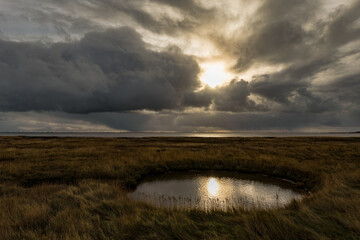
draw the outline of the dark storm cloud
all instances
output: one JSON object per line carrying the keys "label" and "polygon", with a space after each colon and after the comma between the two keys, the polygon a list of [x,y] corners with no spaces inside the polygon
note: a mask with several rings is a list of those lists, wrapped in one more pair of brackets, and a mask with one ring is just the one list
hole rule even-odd
{"label": "dark storm cloud", "polygon": [[[265,62],[269,64],[284,64],[285,68],[277,73],[255,76],[249,84],[245,84],[238,90],[232,89],[238,97],[251,94],[263,97],[269,102],[273,102],[278,105],[273,111],[306,113],[313,112],[341,111],[353,102],[359,102],[356,92],[358,88],[356,80],[359,79],[359,69],[352,69],[334,82],[330,84],[329,79],[322,79],[329,82],[320,88],[313,83],[317,75],[333,68],[345,60],[344,66],[351,63],[345,58],[359,53],[358,44],[349,49],[349,44],[360,39],[360,26],[355,24],[360,18],[360,4],[357,0],[352,4],[338,9],[325,20],[309,22],[313,17],[318,5],[315,1],[291,1],[277,0],[275,1],[267,1],[257,12],[255,20],[249,22],[250,35],[245,38],[222,43],[226,50],[231,49],[231,54],[239,57],[234,69],[241,72],[251,67],[254,63]],[[235,106],[241,106],[240,103],[233,105],[229,102],[224,105],[229,109]],[[314,28],[306,29],[306,25],[310,23]],[[337,84],[336,88],[331,86]],[[244,103],[245,99],[239,102]]]}
{"label": "dark storm cloud", "polygon": [[176,120],[180,126],[192,128],[201,126],[206,129],[207,128],[234,130],[257,130],[262,131],[270,129],[275,130],[288,130],[312,128],[318,128],[322,126],[334,127],[340,124],[339,116],[335,113],[317,114],[306,113],[300,115],[296,113],[225,113],[218,112],[210,114],[195,114],[183,116]]}
{"label": "dark storm cloud", "polygon": [[215,129],[220,129],[232,131],[255,130],[261,131],[270,129],[277,130],[291,130],[311,128],[318,128],[324,126],[336,127],[342,123],[342,118],[339,113],[334,112],[323,114],[311,113],[307,113],[300,115],[296,113],[286,113],[248,112],[240,113],[218,112],[213,112],[186,113],[166,112],[154,114],[155,113],[95,113],[83,116],[73,115],[67,117],[75,119],[82,119],[95,124],[103,124],[114,129],[125,129],[133,131],[145,131],[149,129],[160,131],[171,131],[175,129],[178,131],[186,131]]}
{"label": "dark storm cloud", "polygon": [[250,99],[251,90],[249,82],[243,80],[233,79],[229,84],[224,86],[213,89],[206,87],[202,90],[193,92],[189,92],[185,94],[183,102],[184,106],[198,107],[202,107],[207,109],[211,106],[213,110],[228,112],[243,112],[266,111],[269,109],[264,105],[256,102]]}
{"label": "dark storm cloud", "polygon": [[[155,33],[176,34],[182,33],[183,34],[190,33],[200,26],[204,25],[216,15],[215,9],[210,8],[205,8],[191,0],[184,0],[180,1],[174,0],[155,0],[150,2],[143,0],[132,1],[124,0],[104,0],[102,1],[76,1],[77,5],[81,5],[83,10],[92,12],[96,14],[101,13],[116,17],[120,14],[124,14],[132,19],[142,27]],[[179,19],[174,18],[172,16],[152,14],[152,10],[163,6],[169,6],[176,10],[179,10],[183,17]],[[161,5],[157,6],[150,6],[150,12],[143,8],[151,3],[157,3]],[[83,3],[88,2],[92,4],[87,5]]]}
{"label": "dark storm cloud", "polygon": [[0,113],[0,131],[32,131],[37,130],[44,131],[80,131],[78,130],[91,131],[126,130],[135,131],[195,131],[223,130],[236,131],[257,131],[278,130],[282,131],[287,130],[292,131],[315,130],[315,131],[332,129],[335,130],[340,126],[342,130],[347,129],[354,131],[358,126],[358,122],[360,111],[349,113],[329,112],[324,114],[310,113],[301,114],[295,113],[228,113],[224,112],[174,113],[170,112],[166,113],[143,113],[135,112],[123,113],[93,113],[84,115],[82,114],[70,114],[58,112],[52,112]]}
{"label": "dark storm cloud", "polygon": [[219,88],[217,93],[214,99],[214,107],[216,110],[223,111],[241,112],[258,111],[265,110],[264,107],[259,106],[253,101],[249,99],[250,94],[251,94],[250,90],[249,83],[243,80],[237,81],[239,80],[234,79],[227,85],[221,88]]}
{"label": "dark storm cloud", "polygon": [[[59,28],[63,31],[67,31],[73,34],[77,28],[80,32],[93,30],[97,28],[96,20],[107,21],[114,19],[117,24],[124,23],[134,25],[133,21],[142,27],[155,33],[175,34],[179,32],[188,32],[192,30],[197,26],[202,24],[201,19],[210,18],[213,12],[212,10],[205,9],[196,4],[192,1],[166,1],[160,0],[149,2],[145,0],[127,1],[129,0],[108,0],[96,1],[86,0],[64,1],[59,2],[47,0],[49,7],[42,9],[34,9],[32,16],[40,16],[38,17],[32,17],[32,21],[43,22],[42,19],[53,23],[54,28]],[[185,18],[176,19],[171,16],[163,14],[160,15],[152,13],[152,9],[159,8],[159,6],[150,6],[148,11],[144,7],[156,2],[162,5],[160,7],[167,5],[175,9],[179,9],[182,13],[187,14]],[[82,17],[75,17],[62,10],[67,10],[76,11]]]}
{"label": "dark storm cloud", "polygon": [[130,28],[108,30],[104,32],[92,32],[87,34],[79,41],[71,43],[58,43],[47,46],[40,43],[0,41],[0,72],[1,76],[0,101],[0,111],[62,111],[70,113],[119,112],[138,110],[150,110],[159,111],[164,109],[179,110],[189,107],[196,107],[209,109],[212,103],[215,110],[226,111],[253,111],[264,110],[263,106],[258,106],[255,102],[249,99],[250,93],[249,83],[243,80],[239,81],[233,80],[229,85],[214,89],[207,87],[199,91],[200,83],[198,79],[199,67],[193,58],[182,54],[181,50],[174,46],[162,52],[156,52],[147,49],[139,34]]}
{"label": "dark storm cloud", "polygon": [[212,102],[214,97],[216,94],[216,90],[211,89],[210,87],[206,86],[205,88],[199,91],[191,92],[189,92],[185,94],[183,104],[184,102],[184,106],[201,107],[208,108]]}
{"label": "dark storm cloud", "polygon": [[360,18],[360,13],[359,15],[360,7],[360,2],[356,0],[353,4],[347,7],[342,7],[334,13],[330,17],[327,21],[322,23],[324,27],[324,31],[322,40],[326,45],[330,47],[334,47],[339,46],[360,38],[360,26],[355,24]]}
{"label": "dark storm cloud", "polygon": [[337,50],[337,48],[350,42],[359,39],[360,30],[359,26],[355,27],[355,22],[359,19],[360,3],[356,1],[338,9],[325,19],[319,20],[317,14],[320,10],[320,1],[286,0],[275,0],[273,1],[266,1],[246,23],[244,26],[239,29],[239,34],[233,35],[229,38],[221,34],[214,33],[212,38],[216,45],[227,54],[237,58],[237,62],[233,67],[234,70],[240,72],[245,71],[255,64],[261,63],[272,64],[289,64],[316,60],[313,58],[325,57],[331,57]]}
{"label": "dark storm cloud", "polygon": [[86,9],[95,12],[99,11],[108,14],[114,15],[121,13],[128,16],[134,20],[143,27],[147,29],[156,33],[173,33],[180,30],[190,30],[195,23],[192,18],[186,18],[182,20],[175,20],[170,17],[163,16],[159,19],[156,19],[155,16],[146,11],[142,9],[142,6],[147,3],[144,1],[130,1],[124,0],[120,1],[112,0],[104,0],[93,3],[90,8]]}
{"label": "dark storm cloud", "polygon": [[256,11],[254,15],[249,18],[244,26],[239,29],[240,33],[235,36],[231,35],[231,38],[227,38],[222,35],[215,34],[213,39],[219,48],[223,49],[228,54],[238,58],[238,62],[234,65],[233,69],[240,72],[248,69],[255,63],[263,62],[270,63],[282,63],[305,57],[309,54],[311,44],[313,44],[312,33],[305,30],[304,25],[309,22],[309,18],[314,14],[318,6],[319,1],[287,0],[275,0],[271,1],[264,1],[263,5]]}
{"label": "dark storm cloud", "polygon": [[251,82],[251,92],[276,102],[285,104],[289,103],[291,97],[294,91],[298,89],[303,89],[311,86],[311,79],[314,75],[320,71],[327,69],[330,64],[332,63],[332,59],[328,58],[321,57],[320,59],[316,59],[313,61],[303,63],[295,64],[279,72],[269,75],[265,75],[255,76]]}
{"label": "dark storm cloud", "polygon": [[139,34],[130,28],[123,28],[99,32],[88,33],[80,42],[54,44],[49,47],[36,43],[21,43],[0,41],[0,111],[55,110],[76,113],[115,111],[124,111],[144,109],[156,110],[181,108],[183,96],[188,92],[197,89],[200,85],[198,78],[199,69],[198,65],[193,58],[182,54],[179,50],[173,47],[166,52],[156,52],[147,49]]}
{"label": "dark storm cloud", "polygon": [[360,110],[359,104],[360,100],[360,73],[346,76],[336,79],[335,81],[324,86],[319,90],[324,94],[330,95],[334,102],[341,104],[341,106],[349,110],[350,111],[359,112]]}

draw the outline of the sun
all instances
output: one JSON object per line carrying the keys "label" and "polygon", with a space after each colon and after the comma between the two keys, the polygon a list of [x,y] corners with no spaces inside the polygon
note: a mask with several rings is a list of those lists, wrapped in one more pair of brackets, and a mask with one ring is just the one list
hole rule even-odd
{"label": "sun", "polygon": [[209,62],[201,63],[200,65],[203,71],[200,77],[201,82],[213,88],[224,84],[228,82],[235,77],[234,76],[234,75],[227,71],[225,62],[216,61],[218,62]]}

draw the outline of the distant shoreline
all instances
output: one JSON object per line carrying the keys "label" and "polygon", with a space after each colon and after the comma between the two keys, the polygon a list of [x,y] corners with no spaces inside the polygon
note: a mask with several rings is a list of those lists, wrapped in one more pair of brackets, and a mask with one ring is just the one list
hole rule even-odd
{"label": "distant shoreline", "polygon": [[113,137],[117,138],[121,137],[130,138],[155,137],[205,137],[203,138],[212,137],[278,137],[355,137],[360,137],[360,131],[354,132],[0,132],[0,136],[14,136],[37,137]]}

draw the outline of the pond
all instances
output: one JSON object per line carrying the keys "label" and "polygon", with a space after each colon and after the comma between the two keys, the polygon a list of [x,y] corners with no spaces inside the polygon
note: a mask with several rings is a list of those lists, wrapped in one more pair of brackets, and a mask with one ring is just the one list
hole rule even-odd
{"label": "pond", "polygon": [[238,207],[243,207],[247,209],[254,208],[261,208],[265,209],[282,207],[289,203],[294,199],[300,200],[305,193],[304,189],[297,188],[295,184],[289,181],[271,178],[260,175],[248,174],[241,174],[233,172],[191,172],[181,173],[177,172],[147,178],[138,185],[134,192],[129,193],[129,197],[136,200],[144,201],[159,207],[192,209],[211,210],[227,210]]}

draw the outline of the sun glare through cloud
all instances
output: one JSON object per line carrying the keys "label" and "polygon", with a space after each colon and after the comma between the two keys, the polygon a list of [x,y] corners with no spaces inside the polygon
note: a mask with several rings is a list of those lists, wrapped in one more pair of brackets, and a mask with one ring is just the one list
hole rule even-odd
{"label": "sun glare through cloud", "polygon": [[230,81],[234,78],[234,75],[229,72],[226,67],[226,64],[223,62],[217,61],[219,62],[207,62],[200,64],[201,67],[203,71],[200,77],[201,82],[213,88],[224,84]]}

